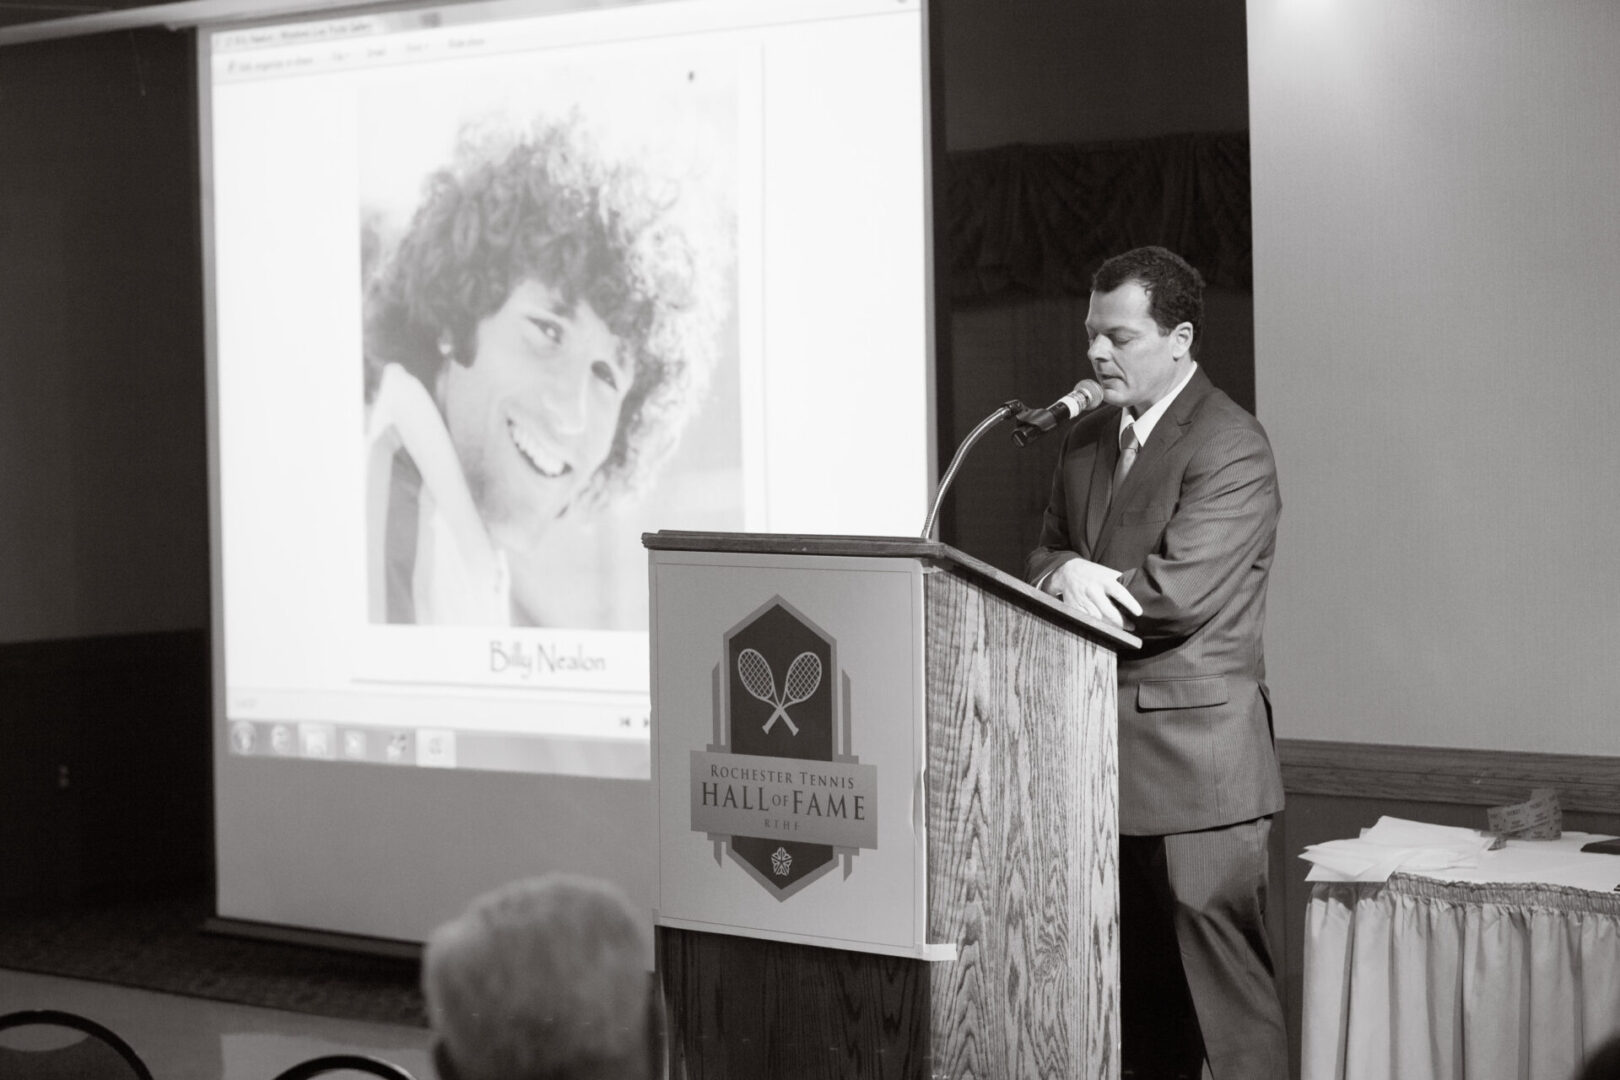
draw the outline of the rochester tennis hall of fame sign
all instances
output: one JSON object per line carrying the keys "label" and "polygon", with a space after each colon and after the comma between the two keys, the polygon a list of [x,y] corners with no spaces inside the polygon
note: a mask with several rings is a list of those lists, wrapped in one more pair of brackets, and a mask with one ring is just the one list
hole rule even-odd
{"label": "rochester tennis hall of fame sign", "polygon": [[653,782],[659,844],[654,909],[658,925],[927,959],[954,956],[954,948],[927,942],[924,799],[923,566],[911,559],[655,548],[651,553],[652,621]]}
{"label": "rochester tennis hall of fame sign", "polygon": [[691,827],[712,839],[717,862],[724,850],[775,899],[786,901],[841,862],[847,878],[860,851],[878,847],[877,769],[851,753],[851,686],[849,676],[839,669],[837,641],[778,595],[724,634],[721,662],[713,669],[714,739],[705,749],[691,751]]}

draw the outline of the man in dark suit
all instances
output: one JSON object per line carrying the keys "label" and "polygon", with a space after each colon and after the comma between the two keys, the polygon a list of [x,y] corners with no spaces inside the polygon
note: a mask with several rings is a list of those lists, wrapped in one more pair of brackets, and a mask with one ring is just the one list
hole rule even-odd
{"label": "man in dark suit", "polygon": [[1123,1066],[1135,1078],[1209,1075],[1216,1080],[1284,1080],[1288,1075],[1283,1021],[1264,924],[1270,818],[1284,804],[1263,665],[1262,630],[1280,501],[1272,450],[1259,423],[1210,382],[1194,359],[1202,330],[1202,278],[1188,263],[1166,249],[1149,246],[1114,257],[1096,272],[1088,313],[1089,359],[1103,390],[1104,406],[1082,417],[1067,431],[1038,546],[1027,564],[1031,583],[1091,614],[1133,630],[1144,646],[1119,658],[1119,790]]}

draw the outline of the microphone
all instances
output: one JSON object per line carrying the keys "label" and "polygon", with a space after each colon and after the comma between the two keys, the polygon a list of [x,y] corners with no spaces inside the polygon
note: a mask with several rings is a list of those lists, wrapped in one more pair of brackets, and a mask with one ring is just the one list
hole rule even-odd
{"label": "microphone", "polygon": [[1041,435],[1054,429],[1060,422],[1075,417],[1103,403],[1103,392],[1099,384],[1091,379],[1082,379],[1066,394],[1044,409],[1027,410],[1017,417],[1018,425],[1012,436],[1015,443],[1021,447]]}

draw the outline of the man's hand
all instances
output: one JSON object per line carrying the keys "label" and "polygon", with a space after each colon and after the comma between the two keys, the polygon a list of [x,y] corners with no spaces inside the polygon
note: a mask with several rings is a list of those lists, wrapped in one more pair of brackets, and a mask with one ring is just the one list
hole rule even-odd
{"label": "man's hand", "polygon": [[1077,608],[1084,613],[1101,618],[1117,627],[1125,628],[1125,611],[1133,615],[1141,615],[1142,607],[1120,580],[1119,572],[1100,564],[1077,558],[1064,561],[1040,583],[1042,590]]}

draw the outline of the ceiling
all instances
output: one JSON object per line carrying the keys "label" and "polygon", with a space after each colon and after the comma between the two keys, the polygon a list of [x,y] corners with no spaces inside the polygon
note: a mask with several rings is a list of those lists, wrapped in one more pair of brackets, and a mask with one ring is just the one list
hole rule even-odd
{"label": "ceiling", "polygon": [[98,0],[94,3],[81,0],[0,0],[0,28],[47,20],[95,14],[102,12],[135,8],[151,4],[153,0]]}
{"label": "ceiling", "polygon": [[244,19],[275,18],[326,10],[367,6],[367,0],[0,0],[0,45],[152,26],[180,27],[222,23]]}

